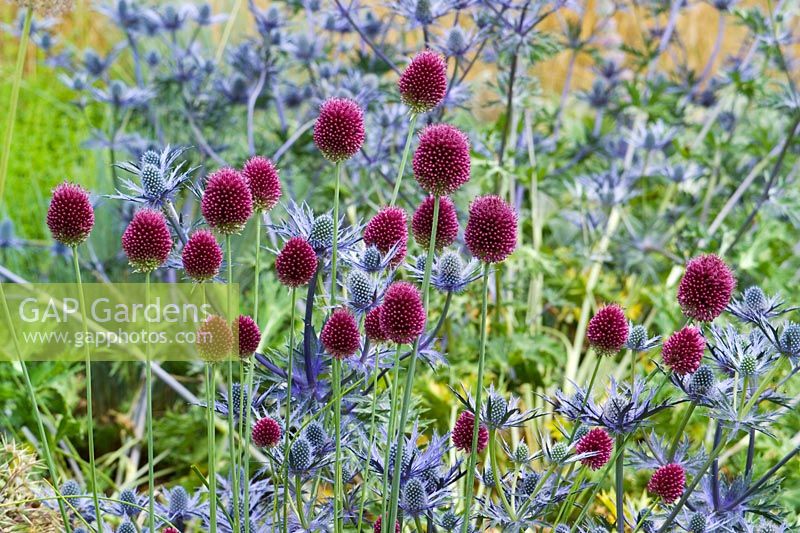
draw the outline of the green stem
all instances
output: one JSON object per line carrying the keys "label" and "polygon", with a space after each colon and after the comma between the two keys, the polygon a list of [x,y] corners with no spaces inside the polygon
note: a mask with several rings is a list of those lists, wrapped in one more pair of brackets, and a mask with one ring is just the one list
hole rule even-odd
{"label": "green stem", "polygon": [[477,457],[477,446],[480,423],[480,418],[485,360],[487,330],[487,305],[489,264],[484,262],[482,278],[482,297],[480,327],[480,346],[475,399],[475,421],[473,429],[471,452],[468,460],[466,486],[464,517],[462,528],[462,533],[467,533],[469,529],[469,519],[471,512],[474,488],[474,483],[473,479]]}
{"label": "green stem", "polygon": [[[228,424],[229,436],[230,471],[232,488],[233,522],[234,528],[238,531],[240,526],[239,499],[239,475],[236,457],[236,437],[235,432],[236,428],[233,405],[233,353],[239,353],[233,346],[232,353],[228,355],[227,368]],[[232,329],[236,319],[233,307],[233,289],[232,285],[233,275],[233,260],[231,250],[231,234],[226,234],[225,239],[227,266],[227,311],[229,323]]]}
{"label": "green stem", "polygon": [[372,448],[374,444],[376,424],[376,410],[378,394],[377,390],[379,373],[379,366],[377,356],[376,357],[373,373],[372,397],[370,421],[369,445],[367,449],[368,451],[364,463],[364,469],[361,498],[358,522],[356,531],[360,532],[362,527],[364,510],[366,501],[370,469],[370,456]]}
{"label": "green stem", "polygon": [[491,430],[489,438],[489,449],[490,459],[494,477],[495,477],[495,487],[502,504],[512,521],[516,520],[516,515],[508,500],[502,487],[499,466],[496,451],[496,430]]}
{"label": "green stem", "polygon": [[298,474],[295,479],[295,483],[296,485],[295,489],[297,505],[297,510],[299,518],[304,529],[307,530],[308,526],[307,519],[305,515],[304,508],[302,493],[302,483],[301,478]]}
{"label": "green stem", "polygon": [[684,431],[697,405],[697,401],[692,401],[689,407],[685,413],[670,446],[668,457],[670,462],[673,460]]}
{"label": "green stem", "polygon": [[618,533],[625,533],[624,502],[624,453],[625,441],[624,437],[619,437],[617,441],[618,452],[615,464],[616,466],[616,502],[617,524],[617,529]]}
{"label": "green stem", "polygon": [[[397,422],[397,417],[398,411],[397,406],[400,376],[399,377],[401,344],[397,344],[392,368],[393,372],[390,393],[390,409],[386,440],[387,443],[384,452],[384,469],[382,477],[382,490],[381,494],[382,502],[381,507],[382,527],[382,533],[387,533],[389,530],[386,518],[386,509],[389,504],[388,484],[391,444],[394,440],[395,427]],[[395,453],[395,462],[397,459],[397,453]]]}
{"label": "green stem", "polygon": [[216,478],[215,465],[216,460],[215,431],[215,414],[214,409],[215,387],[215,377],[213,363],[206,363],[206,387],[207,421],[208,457],[209,503],[210,533],[216,533],[217,519]]}
{"label": "green stem", "polygon": [[[388,524],[392,525],[396,522],[400,488],[401,467],[405,440],[404,429],[407,423],[410,406],[416,366],[419,350],[420,341],[419,336],[414,342],[407,373],[399,422],[397,429],[397,437],[396,446],[397,450],[392,479],[391,504]],[[436,246],[436,241],[440,204],[440,197],[435,195],[430,239],[422,285],[423,305],[427,316],[430,310],[429,301],[429,291],[431,272]]]}
{"label": "green stem", "polygon": [[417,114],[412,112],[410,121],[401,161],[398,171],[390,204],[391,206],[395,205],[399,193],[400,187],[408,157],[417,119]]}
{"label": "green stem", "polygon": [[5,184],[11,152],[13,133],[18,105],[20,89],[32,22],[33,15],[32,8],[28,7],[25,12],[24,23],[17,55],[14,73],[12,81],[11,96],[8,111],[6,115],[7,122],[6,126],[2,151],[0,154],[0,207],[2,204]]}
{"label": "green stem", "polygon": [[33,409],[42,448],[57,499],[61,516],[67,533],[71,533],[71,528],[64,503],[58,488],[57,470],[54,462],[37,399],[35,390],[32,384],[26,363],[23,357],[3,287],[3,283],[0,283],[0,299],[2,299],[5,314],[8,318],[9,329],[22,371],[26,387]]}
{"label": "green stem", "polygon": [[[146,353],[147,357],[145,370],[146,376],[146,425],[148,452],[148,527],[151,533],[155,533],[154,490],[154,450],[153,427],[152,392],[152,374],[151,345],[149,341],[150,327],[150,322],[147,320],[147,327],[148,339],[146,343]],[[151,274],[148,270],[146,274],[146,296],[145,294],[146,307],[149,306],[151,298]]]}
{"label": "green stem", "polygon": [[[340,386],[341,375],[340,361],[334,357],[333,366],[333,395],[338,398],[334,405],[335,461],[334,490],[333,494],[334,504],[334,532],[339,533],[341,526],[340,522],[341,511],[342,478],[341,473],[341,429],[340,425],[341,411]],[[335,308],[336,304],[337,274],[339,219],[341,176],[344,164],[340,161],[336,163],[333,215],[332,253],[331,266],[330,305]]]}
{"label": "green stem", "polygon": [[[255,252],[254,281],[254,297],[253,320],[258,325],[259,316],[260,262],[261,212],[257,211],[255,219],[256,223]],[[245,533],[250,533],[250,507],[249,488],[244,493],[245,527]],[[254,370],[253,357],[251,356],[248,361],[247,370],[247,389],[248,395],[253,395],[253,380]],[[243,461],[244,465],[244,479],[249,482],[250,476],[250,445],[244,445],[244,457]],[[247,434],[243,436],[243,442],[249,443],[249,438],[251,419],[250,401],[248,407],[245,411],[245,421],[244,426]]]}
{"label": "green stem", "polygon": [[[287,458],[289,451],[289,439],[291,419],[291,402],[293,382],[294,351],[295,335],[295,328],[296,288],[292,286],[291,293],[290,332],[288,362],[287,375],[286,412],[285,417],[284,448]],[[284,530],[288,530],[288,512],[287,503],[288,499],[287,495],[288,479],[288,461],[284,461],[282,479],[285,492],[283,502],[283,520]]]}
{"label": "green stem", "polygon": [[[98,495],[97,479],[95,461],[94,436],[92,397],[92,372],[91,357],[88,344],[84,342],[85,369],[86,377],[87,426],[87,430],[89,453],[89,457],[90,477],[92,485],[93,502],[96,509],[100,509]],[[78,251],[77,245],[72,247],[73,263],[76,278],[78,285],[84,338],[88,337],[87,315],[85,298],[80,270]],[[97,512],[98,530],[103,532],[102,514]]]}

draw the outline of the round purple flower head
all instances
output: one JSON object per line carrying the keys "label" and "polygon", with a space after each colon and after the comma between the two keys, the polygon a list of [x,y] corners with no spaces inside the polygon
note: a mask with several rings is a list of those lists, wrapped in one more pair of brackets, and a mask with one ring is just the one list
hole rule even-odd
{"label": "round purple flower head", "polygon": [[340,162],[351,158],[359,151],[365,139],[365,134],[363,114],[358,104],[352,100],[344,98],[330,98],[321,104],[319,115],[314,127],[313,138],[317,147],[327,159],[333,162]]}
{"label": "round purple flower head", "polygon": [[391,260],[391,265],[396,266],[400,264],[406,255],[408,234],[406,213],[403,209],[396,207],[385,207],[374,216],[367,224],[364,230],[364,243],[368,246],[375,246],[381,253],[386,254],[395,246],[397,246],[396,252]]}
{"label": "round purple flower head", "polygon": [[218,274],[223,258],[223,252],[212,233],[206,230],[201,230],[192,234],[183,249],[182,254],[182,261],[185,272],[191,278],[196,281],[206,281],[212,279]]}
{"label": "round purple flower head", "polygon": [[412,343],[424,330],[426,316],[419,290],[412,284],[405,282],[394,282],[386,290],[380,314],[380,325],[381,329],[388,339],[399,344]]}
{"label": "round purple flower head", "polygon": [[136,271],[145,272],[151,272],[161,266],[169,256],[173,243],[165,218],[161,212],[149,209],[142,209],[136,213],[123,234],[121,240],[123,250],[127,256],[130,264]]}
{"label": "round purple flower head", "polygon": [[677,374],[681,375],[692,374],[699,368],[705,348],[705,340],[698,328],[691,326],[687,326],[669,337],[664,343],[662,350],[662,356],[665,364]]}
{"label": "round purple flower head", "polygon": [[211,227],[225,235],[237,233],[242,230],[253,211],[253,201],[249,186],[243,176],[232,168],[222,168],[215,172],[209,177],[201,202],[201,211],[207,222]]}
{"label": "round purple flower head", "polygon": [[364,328],[366,336],[370,341],[377,342],[384,342],[389,340],[381,325],[381,321],[380,319],[382,311],[382,306],[379,306],[372,309],[365,315],[364,322]]}
{"label": "round purple flower head", "polygon": [[647,486],[647,490],[654,495],[659,496],[665,503],[670,504],[680,498],[683,493],[685,486],[685,471],[681,465],[674,463],[670,463],[659,468],[654,472]]}
{"label": "round purple flower head", "polygon": [[[471,452],[475,419],[474,414],[468,411],[464,411],[459,416],[451,432],[451,440],[456,448],[469,453]],[[476,450],[478,454],[487,446],[489,438],[488,430],[482,423],[479,427],[478,440]]]}
{"label": "round purple flower head", "polygon": [[464,235],[467,246],[473,256],[486,263],[495,263],[502,262],[515,250],[517,242],[517,216],[513,208],[497,196],[490,195],[476,198],[472,203],[469,210],[469,215]]}
{"label": "round purple flower head", "polygon": [[278,422],[267,416],[255,422],[252,432],[252,439],[254,444],[259,447],[266,448],[272,448],[279,444],[282,434],[282,429]]}
{"label": "round purple flower head", "polygon": [[235,331],[238,338],[238,348],[240,357],[246,358],[254,354],[260,345],[261,333],[259,327],[251,317],[246,315],[240,315],[235,325]]}
{"label": "round purple flower head", "polygon": [[281,196],[282,190],[278,170],[271,160],[267,158],[259,156],[255,156],[248,160],[241,171],[249,186],[253,200],[254,208],[261,211],[267,211],[273,208],[277,203]]}
{"label": "round purple flower head", "polygon": [[413,157],[412,164],[414,175],[421,188],[429,194],[441,196],[450,195],[456,191],[470,179],[470,172],[471,168],[469,143],[466,135],[456,128],[447,124],[438,124],[428,126],[420,133],[419,145]]}
{"label": "round purple flower head", "polygon": [[65,182],[57,186],[54,190],[48,210],[46,219],[47,225],[54,239],[67,246],[77,246],[87,239],[94,225],[94,213],[87,191],[78,185]]}
{"label": "round purple flower head", "polygon": [[[449,197],[441,196],[436,233],[436,250],[440,250],[450,245],[456,240],[459,230],[458,220],[454,203]],[[412,219],[412,229],[415,239],[420,246],[427,249],[429,246],[433,220],[434,202],[434,197],[428,195],[414,213]]]}
{"label": "round purple flower head", "polygon": [[199,354],[204,361],[213,363],[218,362],[230,355],[233,348],[233,336],[228,322],[222,317],[218,315],[210,315],[203,323],[198,330],[196,344]]}
{"label": "round purple flower head", "polygon": [[684,275],[679,284],[677,298],[685,316],[703,322],[710,322],[720,315],[729,303],[736,284],[736,280],[732,272],[723,260],[713,253],[696,257],[688,262]]}
{"label": "round purple flower head", "polygon": [[414,113],[423,113],[431,110],[440,104],[446,95],[447,85],[446,63],[440,55],[429,50],[425,50],[415,55],[398,80],[397,84],[402,101]]}
{"label": "round purple flower head", "polygon": [[594,428],[584,435],[577,443],[575,449],[578,454],[582,454],[593,453],[594,455],[582,459],[581,463],[592,470],[597,470],[606,464],[610,459],[614,443],[612,439],[604,428]]}
{"label": "round purple flower head", "polygon": [[[376,520],[373,525],[373,533],[381,533],[382,531],[382,517],[379,516]],[[400,523],[397,521],[395,521],[395,533],[400,533],[401,529],[400,528]]]}
{"label": "round purple flower head", "polygon": [[360,345],[360,335],[357,323],[352,313],[342,307],[334,311],[324,325],[320,335],[320,340],[327,352],[336,358],[341,359],[347,358],[353,355],[358,349]]}
{"label": "round purple flower head", "polygon": [[626,342],[629,332],[629,323],[622,309],[616,303],[602,307],[591,319],[587,327],[587,338],[591,346],[601,355],[612,355],[620,351]]}
{"label": "round purple flower head", "polygon": [[289,287],[297,287],[307,284],[313,277],[316,272],[318,261],[314,251],[310,244],[302,237],[293,237],[287,241],[283,248],[276,258],[275,264],[278,278],[281,283]]}

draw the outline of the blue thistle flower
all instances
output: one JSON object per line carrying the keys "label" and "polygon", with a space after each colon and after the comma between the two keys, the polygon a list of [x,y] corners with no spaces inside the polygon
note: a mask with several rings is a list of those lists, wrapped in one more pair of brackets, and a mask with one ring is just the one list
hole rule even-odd
{"label": "blue thistle flower", "polygon": [[291,446],[288,457],[289,459],[289,467],[291,471],[299,473],[307,472],[311,468],[312,462],[312,457],[313,451],[311,445],[307,439],[301,436]]}

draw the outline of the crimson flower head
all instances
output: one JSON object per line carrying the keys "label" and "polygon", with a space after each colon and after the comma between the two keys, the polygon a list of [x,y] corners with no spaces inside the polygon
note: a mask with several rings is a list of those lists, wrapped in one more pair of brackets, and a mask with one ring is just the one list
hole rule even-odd
{"label": "crimson flower head", "polygon": [[323,327],[320,335],[320,339],[326,351],[336,358],[341,359],[347,358],[353,355],[358,349],[360,345],[360,335],[357,323],[352,313],[343,308],[337,308],[331,315]]}
{"label": "crimson flower head", "polygon": [[405,282],[394,282],[386,290],[380,312],[380,327],[388,339],[398,344],[411,343],[424,331],[426,316],[419,290],[412,284]]}
{"label": "crimson flower head", "polygon": [[686,326],[668,338],[664,343],[662,349],[662,355],[664,362],[671,370],[680,375],[692,374],[699,368],[705,349],[705,340],[698,328],[691,326]]}
{"label": "crimson flower head", "polygon": [[363,236],[364,242],[367,246],[375,246],[381,253],[386,254],[395,246],[397,246],[396,252],[391,260],[391,265],[395,267],[400,264],[406,255],[408,234],[406,213],[403,209],[396,207],[385,207],[374,216],[366,225]]}
{"label": "crimson flower head", "polygon": [[179,530],[173,527],[167,527],[161,532],[164,533],[180,533]]}
{"label": "crimson flower head", "polygon": [[736,279],[726,263],[716,255],[712,254],[697,256],[688,262],[684,275],[679,284],[677,298],[685,316],[703,322],[710,322],[720,315],[729,303],[736,284]]}
{"label": "crimson flower head", "polygon": [[194,280],[199,281],[206,281],[215,277],[219,272],[223,257],[223,253],[221,248],[212,233],[206,230],[201,230],[192,234],[185,245],[182,252],[182,261],[184,269],[187,275]]}
{"label": "crimson flower head", "polygon": [[681,465],[674,463],[670,463],[659,468],[654,472],[647,486],[648,492],[660,497],[664,502],[668,504],[672,503],[682,496],[685,486],[685,471]]}
{"label": "crimson flower head", "polygon": [[238,339],[238,348],[240,357],[246,358],[254,354],[260,345],[261,333],[259,327],[251,317],[246,315],[240,315],[236,323],[236,332]]}
{"label": "crimson flower head", "polygon": [[[459,416],[455,424],[451,433],[451,440],[456,448],[469,453],[471,452],[475,419],[473,413],[464,410]],[[489,437],[488,430],[482,423],[479,428],[478,439],[476,450],[478,454],[487,446]]]}
{"label": "crimson flower head", "polygon": [[357,103],[347,98],[330,98],[321,104],[318,118],[314,125],[313,138],[317,147],[327,159],[333,162],[340,162],[351,158],[359,151],[365,139],[363,112]]}
{"label": "crimson flower head", "polygon": [[440,104],[446,95],[447,85],[446,63],[440,55],[429,50],[425,50],[415,55],[398,80],[398,88],[402,101],[414,113],[423,113],[431,110]]}
{"label": "crimson flower head", "polygon": [[168,258],[173,245],[173,241],[164,216],[160,211],[149,209],[142,209],[135,214],[122,236],[122,247],[128,258],[130,264],[136,271],[145,272],[151,272],[161,266]]}
{"label": "crimson flower head", "polygon": [[367,338],[374,342],[384,342],[389,340],[385,332],[382,327],[381,322],[382,306],[379,306],[372,309],[365,315],[364,322],[364,328]]}
{"label": "crimson flower head", "polygon": [[[382,517],[379,516],[374,523],[373,528],[373,533],[381,533],[382,531]],[[395,521],[395,533],[400,533],[400,523],[397,521]]]}
{"label": "crimson flower head", "polygon": [[54,190],[48,210],[46,219],[47,225],[54,239],[67,246],[77,246],[87,239],[94,225],[94,213],[87,191],[78,185],[65,182],[57,186]]}
{"label": "crimson flower head", "polygon": [[575,449],[578,454],[591,453],[595,454],[580,460],[582,464],[588,467],[592,470],[597,470],[606,464],[610,458],[614,443],[607,431],[601,428],[596,428],[591,430],[578,441]]}
{"label": "crimson flower head", "polygon": [[256,446],[264,448],[273,448],[279,444],[282,434],[282,428],[275,420],[269,417],[264,417],[255,422],[252,432],[252,440]]}
{"label": "crimson flower head", "polygon": [[486,263],[496,263],[504,261],[515,249],[517,244],[517,215],[513,208],[497,196],[489,195],[479,197],[472,202],[464,235],[467,246],[473,256]]}
{"label": "crimson flower head", "polygon": [[[448,196],[441,196],[437,223],[435,247],[438,251],[450,245],[456,240],[459,230],[458,220],[454,203]],[[427,249],[429,247],[432,228],[435,197],[427,196],[414,213],[412,219],[412,229],[416,242],[422,247]]]}
{"label": "crimson flower head", "polygon": [[587,338],[591,346],[601,355],[612,355],[620,351],[623,347],[628,337],[629,331],[629,323],[621,307],[615,304],[602,307],[590,320],[587,327]]}
{"label": "crimson flower head", "polygon": [[470,178],[471,167],[469,142],[465,134],[453,126],[446,124],[429,125],[420,133],[419,145],[413,157],[412,164],[414,175],[421,188],[429,194],[441,196],[452,194],[467,182]]}
{"label": "crimson flower head", "polygon": [[218,362],[229,356],[233,348],[234,341],[230,326],[224,318],[218,315],[210,315],[203,323],[198,330],[196,345],[199,353],[202,359],[207,362]]}
{"label": "crimson flower head", "polygon": [[293,237],[287,241],[283,248],[276,258],[275,264],[278,278],[281,283],[289,287],[297,287],[307,284],[313,277],[316,272],[318,261],[314,251],[310,244],[302,237]]}
{"label": "crimson flower head", "polygon": [[249,186],[253,201],[254,206],[256,210],[267,211],[273,208],[277,203],[281,196],[282,190],[278,170],[274,164],[270,159],[259,156],[255,156],[248,160],[242,169],[242,174]]}
{"label": "crimson flower head", "polygon": [[230,168],[222,168],[213,173],[209,178],[201,202],[201,212],[210,226],[223,234],[228,235],[240,232],[252,214],[253,208],[253,198],[247,182],[240,173]]}

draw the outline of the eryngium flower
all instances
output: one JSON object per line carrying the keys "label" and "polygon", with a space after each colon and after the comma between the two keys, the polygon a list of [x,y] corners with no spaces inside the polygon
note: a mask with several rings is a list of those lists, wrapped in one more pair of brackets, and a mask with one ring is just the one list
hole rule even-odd
{"label": "eryngium flower", "polygon": [[713,254],[699,256],[689,261],[684,275],[679,284],[677,299],[685,315],[696,320],[707,322],[711,321],[721,314],[730,301],[732,293],[736,285],[736,280],[732,272],[722,259]]}
{"label": "eryngium flower", "polygon": [[[471,452],[475,419],[473,413],[464,410],[459,416],[455,424],[451,433],[451,437],[453,444],[456,448],[469,453]],[[487,446],[489,437],[487,428],[483,425],[479,427],[477,447],[476,450],[479,453]]]}
{"label": "eryngium flower", "polygon": [[665,341],[662,350],[662,356],[665,364],[677,374],[682,375],[693,373],[699,368],[705,348],[705,340],[698,328],[691,326],[687,326],[682,329],[671,336]]}
{"label": "eryngium flower", "polygon": [[206,281],[215,277],[219,272],[223,257],[223,253],[221,248],[212,233],[206,230],[201,230],[192,234],[185,245],[182,252],[182,261],[184,269],[187,275],[194,280],[199,281]]}
{"label": "eryngium flower", "polygon": [[202,359],[207,362],[218,362],[230,355],[233,348],[233,336],[230,328],[226,320],[218,315],[210,315],[200,327],[197,333],[197,338],[196,345],[199,353]]}
{"label": "eryngium flower", "polygon": [[359,151],[365,139],[365,134],[363,114],[358,104],[352,100],[344,98],[331,98],[322,103],[319,114],[314,126],[313,137],[317,147],[327,159],[333,162],[339,162],[349,159]]}
{"label": "eryngium flower", "polygon": [[314,277],[318,265],[318,261],[315,252],[309,243],[301,237],[293,237],[286,243],[281,251],[276,258],[275,263],[277,275],[280,282],[289,287],[296,287],[307,284]]}
{"label": "eryngium flower", "polygon": [[712,369],[706,365],[702,365],[692,374],[689,386],[689,392],[694,396],[704,396],[716,383],[716,378]]}
{"label": "eryngium flower", "polygon": [[351,270],[346,279],[346,286],[348,291],[349,301],[350,305],[355,309],[362,311],[369,308],[373,303],[375,296],[375,289],[373,280],[371,276],[362,270],[356,269]]}
{"label": "eryngium flower", "polygon": [[308,471],[311,467],[313,450],[310,443],[308,441],[304,436],[300,436],[292,445],[289,451],[288,460],[289,458],[289,467],[292,472],[299,473]]}
{"label": "eryngium flower", "polygon": [[263,447],[267,447],[271,448],[276,446],[280,441],[282,434],[281,426],[273,419],[269,417],[264,417],[255,422],[252,432],[252,439],[256,446]]}
{"label": "eryngium flower", "polygon": [[425,50],[415,55],[398,80],[397,85],[402,101],[414,113],[423,113],[431,110],[441,103],[446,94],[447,86],[446,64],[443,58],[438,54],[429,50]]}
{"label": "eryngium flower", "polygon": [[94,225],[94,213],[87,191],[78,185],[65,182],[59,185],[54,189],[53,194],[48,210],[46,219],[47,225],[54,239],[67,246],[77,246],[87,239]]}
{"label": "eryngium flower", "polygon": [[405,282],[395,282],[386,290],[381,308],[380,319],[380,327],[388,339],[399,344],[412,343],[424,330],[426,316],[419,290],[412,284]]}
{"label": "eryngium flower", "polygon": [[[443,196],[440,200],[435,246],[437,251],[452,244],[458,236],[459,226],[455,207],[453,202],[449,197]],[[416,242],[425,249],[429,247],[432,228],[434,207],[434,197],[428,195],[418,207],[412,218],[412,230]]]}
{"label": "eryngium flower", "polygon": [[428,125],[420,135],[419,145],[413,157],[412,164],[414,175],[421,188],[429,194],[441,196],[452,194],[469,180],[471,167],[469,142],[465,134],[456,128],[447,124]]}
{"label": "eryngium flower", "polygon": [[782,353],[792,358],[797,358],[800,354],[800,325],[795,323],[789,322],[784,328],[779,339],[779,346]]}
{"label": "eryngium flower", "polygon": [[593,316],[589,322],[587,329],[587,338],[591,346],[601,355],[611,355],[619,352],[625,344],[629,333],[629,323],[622,309],[617,304],[612,304],[603,307]]}
{"label": "eryngium flower", "polygon": [[267,158],[259,156],[254,156],[246,162],[242,169],[242,175],[248,183],[252,197],[255,210],[267,211],[273,208],[277,203],[281,196],[281,185],[278,170],[271,160]]}
{"label": "eryngium flower", "polygon": [[394,248],[396,250],[391,260],[392,266],[397,266],[405,258],[408,234],[406,213],[403,209],[396,207],[386,207],[377,213],[367,224],[363,232],[364,242],[367,246],[374,246],[384,255]]}
{"label": "eryngium flower", "polygon": [[468,248],[473,256],[486,263],[495,263],[502,262],[515,250],[517,242],[517,216],[513,208],[497,196],[490,195],[476,198],[471,204],[464,236]]}
{"label": "eryngium flower", "polygon": [[165,218],[161,212],[149,209],[144,209],[135,213],[133,218],[124,232],[121,240],[123,249],[128,258],[130,265],[137,271],[150,272],[158,268],[168,259],[173,243]]}
{"label": "eryngium flower", "polygon": [[323,425],[317,421],[312,421],[302,433],[309,442],[314,450],[320,450],[328,440],[328,435]]}
{"label": "eryngium flower", "polygon": [[246,315],[239,315],[236,325],[236,331],[238,338],[238,348],[240,357],[246,358],[253,355],[260,345],[261,334],[259,327],[251,317]]}
{"label": "eryngium flower", "polygon": [[[374,523],[373,528],[373,533],[381,533],[382,531],[382,517],[379,516]],[[395,524],[395,533],[400,533],[400,525],[398,521],[396,521]]]}
{"label": "eryngium flower", "polygon": [[238,172],[230,168],[222,168],[213,173],[209,178],[201,202],[201,211],[207,222],[211,227],[226,235],[237,233],[242,229],[252,214],[253,208],[253,199],[248,185],[244,177]]}
{"label": "eryngium flower", "polygon": [[591,430],[578,441],[575,449],[578,454],[582,454],[593,453],[594,455],[581,459],[581,463],[593,470],[597,470],[603,466],[609,461],[613,447],[613,440],[605,430],[601,428],[596,428]]}
{"label": "eryngium flower", "polygon": [[390,340],[382,328],[381,322],[382,306],[378,306],[369,311],[366,315],[364,321],[364,328],[366,336],[370,341],[377,342],[384,342]]}
{"label": "eryngium flower", "polygon": [[661,467],[656,470],[648,483],[647,488],[648,492],[660,497],[665,503],[670,504],[677,500],[683,493],[685,485],[685,472],[681,465],[675,463],[671,463]]}
{"label": "eryngium flower", "polygon": [[339,308],[334,311],[324,325],[320,335],[320,339],[326,351],[334,357],[339,359],[343,359],[352,356],[358,349],[360,345],[360,336],[357,322],[352,314],[347,310],[343,308]]}

